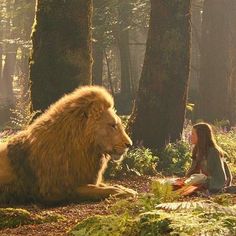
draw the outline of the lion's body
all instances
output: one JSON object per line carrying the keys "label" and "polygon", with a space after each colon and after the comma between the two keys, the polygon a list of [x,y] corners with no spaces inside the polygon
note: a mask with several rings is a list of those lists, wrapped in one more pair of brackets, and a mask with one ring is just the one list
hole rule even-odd
{"label": "lion's body", "polygon": [[[70,94],[65,96],[53,105],[26,129],[13,136],[7,144],[1,144],[0,151],[0,202],[6,202],[28,201],[32,199],[45,202],[58,202],[78,198],[77,187],[84,186],[90,184],[98,186],[102,179],[103,173],[106,167],[109,156],[100,140],[106,134],[101,121],[109,111],[109,119],[118,119],[111,109],[113,108],[113,100],[109,93],[103,88],[95,86],[90,86],[81,88]],[[126,142],[130,142],[128,137],[122,129],[118,137],[114,137],[114,143],[107,143],[103,145],[112,148]],[[111,135],[110,140],[113,138]]]}

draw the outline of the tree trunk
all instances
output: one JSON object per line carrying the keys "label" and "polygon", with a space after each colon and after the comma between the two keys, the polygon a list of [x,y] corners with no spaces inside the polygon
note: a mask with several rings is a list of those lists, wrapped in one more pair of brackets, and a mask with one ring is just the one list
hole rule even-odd
{"label": "tree trunk", "polygon": [[0,46],[0,95],[1,93],[1,89],[2,75],[2,58],[3,52],[1,44]]}
{"label": "tree trunk", "polygon": [[103,55],[104,57],[103,49],[104,51],[102,43],[100,41],[96,41],[98,42],[93,43],[93,84],[100,85],[102,85],[103,79]]}
{"label": "tree trunk", "polygon": [[230,24],[230,59],[231,65],[230,82],[229,86],[230,90],[230,123],[233,127],[234,126],[236,125],[236,30],[235,26],[236,18],[236,4],[235,0],[230,0],[228,4],[230,4],[230,10],[228,13]]}
{"label": "tree trunk", "polygon": [[104,46],[104,42],[105,38],[104,35],[105,33],[106,17],[104,13],[104,10],[107,5],[107,3],[102,0],[97,0],[93,2],[94,11],[93,18],[93,38],[94,40],[92,45],[93,51],[92,49],[93,55],[93,76],[92,80],[93,84],[100,85],[104,84],[103,83],[103,68],[104,50],[105,50]]}
{"label": "tree trunk", "polygon": [[228,120],[230,115],[229,106],[229,93],[230,95],[229,86],[230,69],[229,52],[229,36],[228,5],[228,0],[205,0],[203,7],[202,37],[201,44],[200,76],[199,81],[199,103],[197,109],[197,118],[209,122],[213,122],[217,120]]}
{"label": "tree trunk", "polygon": [[24,94],[25,98],[25,100],[29,101],[30,99],[30,94],[29,92],[30,88],[29,71],[29,49],[27,48],[22,48],[22,57],[20,63],[21,77],[23,78],[24,84],[22,94]]}
{"label": "tree trunk", "polygon": [[[200,65],[200,51],[201,29],[201,24],[202,24],[201,20],[202,14],[201,16],[202,6],[202,1],[200,0],[193,0],[191,6],[191,26],[192,30],[191,41],[190,59],[191,57],[190,64],[190,82],[189,87],[188,100],[189,102],[194,104],[194,105],[198,102],[199,96],[198,97],[199,87]],[[187,112],[187,118],[191,119],[191,120],[195,118],[195,108],[193,112]]]}
{"label": "tree trunk", "polygon": [[190,38],[190,0],[181,1],[173,0],[151,0],[151,10],[150,23],[147,42],[144,64],[139,85],[139,89],[133,112],[129,121],[128,129],[131,133],[134,143],[141,144],[152,149],[162,149],[166,143],[174,141],[180,138],[184,122],[189,72]]}
{"label": "tree trunk", "polygon": [[91,84],[92,59],[91,56],[91,24],[92,0],[73,0],[69,1],[59,0],[38,0],[37,4],[36,19],[32,37],[33,45],[32,56],[30,60],[30,80],[32,81],[31,88],[32,110],[45,110],[49,105],[53,103],[65,94],[70,92],[80,85]]}
{"label": "tree trunk", "polygon": [[130,59],[129,38],[129,28],[128,30],[129,22],[128,18],[130,7],[129,3],[126,2],[126,0],[121,0],[119,4],[119,12],[120,26],[118,38],[118,46],[120,54],[121,72],[121,92],[124,96],[131,97],[132,91],[132,82],[131,67]]}
{"label": "tree trunk", "polygon": [[131,63],[131,59],[129,43],[129,27],[130,23],[129,20],[129,16],[131,8],[130,3],[125,0],[120,0],[118,8],[118,15],[119,25],[117,30],[117,34],[116,38],[119,51],[120,67],[120,93],[116,94],[115,101],[116,106],[118,114],[123,115],[127,115],[131,113],[132,106],[133,92],[133,87],[134,89],[133,83]]}
{"label": "tree trunk", "polygon": [[7,47],[5,62],[3,70],[2,79],[2,91],[1,89],[3,100],[8,104],[14,104],[13,85],[13,77],[15,72],[16,58],[16,52],[17,48],[15,44],[9,44]]}

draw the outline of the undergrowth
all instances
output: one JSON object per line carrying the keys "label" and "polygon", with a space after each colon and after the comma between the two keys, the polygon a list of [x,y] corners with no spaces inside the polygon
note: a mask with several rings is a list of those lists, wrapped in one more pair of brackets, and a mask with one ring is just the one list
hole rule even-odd
{"label": "undergrowth", "polygon": [[89,236],[110,235],[121,236],[140,236],[173,235],[191,235],[196,236],[203,235],[230,236],[236,234],[236,210],[235,206],[225,206],[218,204],[222,202],[218,199],[214,199],[209,201],[197,199],[194,201],[183,201],[182,197],[175,192],[172,191],[170,186],[157,184],[158,180],[152,183],[152,193],[140,195],[138,198],[122,200],[119,201],[114,204],[111,210],[111,214],[107,216],[94,216],[84,220],[78,224],[69,231],[69,235],[78,236],[86,235]]}

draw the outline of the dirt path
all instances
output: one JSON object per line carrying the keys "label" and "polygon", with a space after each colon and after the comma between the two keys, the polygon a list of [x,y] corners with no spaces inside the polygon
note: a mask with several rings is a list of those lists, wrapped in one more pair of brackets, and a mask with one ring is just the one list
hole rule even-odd
{"label": "dirt path", "polygon": [[[104,215],[109,213],[109,208],[112,204],[107,201],[103,201],[96,203],[91,203],[71,204],[66,206],[62,206],[54,208],[46,209],[39,208],[35,206],[23,206],[23,208],[33,213],[38,213],[42,211],[49,210],[55,213],[57,213],[65,217],[66,219],[65,221],[54,223],[47,223],[35,225],[27,225],[21,226],[17,228],[11,229],[5,229],[0,231],[0,236],[28,236],[33,235],[33,236],[66,235],[66,232],[79,221],[93,215],[99,214]],[[118,184],[122,184],[124,186],[132,188],[139,192],[146,192],[149,190],[149,186],[151,179],[150,177],[136,177],[131,179],[116,181],[110,181],[110,183]]]}

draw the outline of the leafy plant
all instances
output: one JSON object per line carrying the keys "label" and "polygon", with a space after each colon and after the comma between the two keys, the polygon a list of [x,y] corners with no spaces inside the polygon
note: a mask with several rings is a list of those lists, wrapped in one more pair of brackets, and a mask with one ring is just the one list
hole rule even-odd
{"label": "leafy plant", "polygon": [[156,181],[152,181],[151,186],[151,191],[154,195],[155,198],[159,200],[160,204],[162,202],[167,202],[176,200],[181,197],[180,196],[179,194],[173,191],[173,186],[167,183],[163,184],[159,182],[161,181],[154,180]]}
{"label": "leafy plant", "polygon": [[217,129],[219,130],[216,133],[216,140],[218,144],[223,150],[227,152],[228,155],[225,158],[231,163],[236,164],[236,141],[235,143],[236,137],[236,132],[233,130],[227,131],[229,132],[222,130]]}
{"label": "leafy plant", "polygon": [[215,203],[204,201],[198,202],[183,202],[165,203],[155,206],[159,209],[154,209],[133,215],[129,215],[128,213],[122,213],[121,215],[97,216],[86,219],[77,225],[70,231],[70,235],[78,236],[83,235],[93,236],[106,235],[114,235],[121,236],[130,235],[134,236],[139,235],[181,235],[207,235],[235,235],[236,231],[236,223],[235,210],[231,207],[223,207]]}
{"label": "leafy plant", "polygon": [[222,206],[216,203],[207,201],[187,201],[183,202],[175,202],[163,203],[156,206],[157,209],[162,209],[168,211],[192,210],[204,211],[206,213],[216,213],[225,214],[229,215],[236,216],[236,210],[231,207],[228,207]]}
{"label": "leafy plant", "polygon": [[219,236],[224,235],[235,235],[236,217],[234,216],[229,216],[222,213],[206,213],[203,211],[191,211],[171,212],[171,213],[160,210],[152,210],[154,211],[147,212],[140,215],[140,226],[141,230],[140,235],[157,235],[153,232],[159,232],[156,230],[160,230],[158,235],[191,235],[195,236],[204,235],[215,235]]}
{"label": "leafy plant", "polygon": [[128,236],[133,236],[137,235],[137,230],[135,226],[136,224],[136,220],[131,218],[127,215],[123,215],[120,217],[115,216],[117,215],[109,215],[107,216],[94,216],[82,221],[82,222],[77,225],[71,230],[70,230],[68,234],[70,235],[77,236],[111,236],[109,235],[119,236],[123,235]]}
{"label": "leafy plant", "polygon": [[175,143],[169,143],[164,150],[160,155],[160,158],[157,166],[159,171],[163,171],[164,174],[170,175],[174,175],[183,176],[188,168],[190,164],[191,160],[191,154],[190,147],[188,143],[184,141],[178,141]]}
{"label": "leafy plant", "polygon": [[111,161],[108,165],[108,169],[106,170],[105,177],[110,178],[118,178],[129,175],[153,175],[157,173],[156,170],[156,166],[158,161],[158,157],[153,155],[150,149],[145,148],[141,147],[143,148],[136,148],[131,150],[124,156],[124,160],[121,162],[113,162]]}

